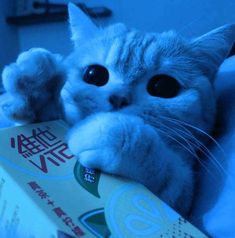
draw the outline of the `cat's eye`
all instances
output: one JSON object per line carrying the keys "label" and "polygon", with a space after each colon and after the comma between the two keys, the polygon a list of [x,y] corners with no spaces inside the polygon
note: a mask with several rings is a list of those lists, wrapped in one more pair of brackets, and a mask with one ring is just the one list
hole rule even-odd
{"label": "cat's eye", "polygon": [[83,79],[86,83],[95,85],[100,87],[101,86],[105,85],[108,82],[109,78],[109,73],[107,69],[103,66],[96,64],[92,65],[87,66],[84,72]]}
{"label": "cat's eye", "polygon": [[180,85],[176,79],[168,75],[162,74],[158,74],[160,75],[154,75],[149,81],[147,86],[147,90],[150,95],[153,96],[165,98],[171,98],[177,96],[180,90]]}

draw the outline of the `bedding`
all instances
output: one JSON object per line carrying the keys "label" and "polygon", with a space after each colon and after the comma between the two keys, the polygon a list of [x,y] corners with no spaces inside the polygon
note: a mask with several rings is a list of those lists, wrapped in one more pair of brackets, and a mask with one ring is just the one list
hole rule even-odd
{"label": "bedding", "polygon": [[[217,124],[215,128],[216,139],[219,145],[211,142],[210,149],[214,156],[214,160],[207,160],[206,163],[207,170],[202,168],[200,179],[193,211],[192,220],[195,225],[210,234],[214,238],[231,238],[235,237],[235,224],[234,220],[235,208],[235,128],[234,124],[235,120],[235,56],[234,56],[227,59],[221,66],[216,79],[215,88],[217,96],[218,105],[217,118]],[[217,162],[213,162],[216,158]]]}

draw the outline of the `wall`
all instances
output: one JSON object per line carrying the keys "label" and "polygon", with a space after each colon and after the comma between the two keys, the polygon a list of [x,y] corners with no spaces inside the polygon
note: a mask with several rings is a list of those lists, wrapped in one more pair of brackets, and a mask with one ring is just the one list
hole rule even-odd
{"label": "wall", "polygon": [[21,27],[19,28],[20,50],[23,51],[27,50],[33,47],[40,47],[48,49],[53,52],[56,53],[60,53],[66,55],[72,50],[72,45],[70,41],[70,33],[66,23],[52,23],[48,24],[42,24],[30,26]]}
{"label": "wall", "polygon": [[[188,37],[196,36],[204,33],[220,25],[231,22],[235,22],[235,16],[234,12],[235,6],[235,1],[229,0],[148,0],[88,0],[80,2],[84,2],[89,6],[104,5],[112,9],[114,14],[109,20],[98,22],[104,25],[120,21],[125,23],[131,27],[134,27],[144,31],[162,31],[172,29],[179,31],[184,35]],[[60,23],[56,24],[52,24],[23,27],[19,28],[20,46],[21,51],[33,47],[38,46],[47,48],[52,51],[67,54],[71,51],[72,47],[69,38],[69,30],[66,23]],[[51,0],[51,2],[64,3],[69,1],[63,0]]]}
{"label": "wall", "polygon": [[10,25],[6,24],[5,17],[8,15],[12,14],[12,9],[13,11],[12,5],[12,1],[10,0],[0,0],[0,71],[1,73],[4,66],[4,65],[8,64],[13,61],[16,57],[19,51],[18,34],[17,28],[13,26],[8,26]]}

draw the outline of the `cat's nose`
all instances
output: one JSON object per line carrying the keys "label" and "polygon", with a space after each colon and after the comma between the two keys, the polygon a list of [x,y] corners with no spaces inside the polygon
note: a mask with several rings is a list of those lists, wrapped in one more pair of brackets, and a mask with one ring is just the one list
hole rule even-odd
{"label": "cat's nose", "polygon": [[114,109],[120,109],[129,105],[130,103],[130,99],[128,97],[116,95],[111,95],[109,98],[109,102],[110,102]]}

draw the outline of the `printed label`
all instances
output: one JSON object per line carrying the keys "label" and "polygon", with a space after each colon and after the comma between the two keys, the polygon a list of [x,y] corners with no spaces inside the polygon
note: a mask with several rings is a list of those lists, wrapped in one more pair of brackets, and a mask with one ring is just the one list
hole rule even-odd
{"label": "printed label", "polygon": [[[80,237],[85,238],[99,237],[110,238],[137,238],[178,237],[205,238],[204,235],[143,186],[128,180],[108,175],[92,169],[82,167],[69,150],[64,138],[67,130],[65,124],[60,121],[53,121],[5,129],[0,131],[0,171],[2,176],[0,180],[0,228],[14,224],[14,232],[25,238],[33,237],[38,238],[44,237],[49,238],[76,238]],[[9,230],[4,229],[9,238]],[[11,180],[11,186],[5,185]],[[0,237],[4,237],[0,232]]]}

